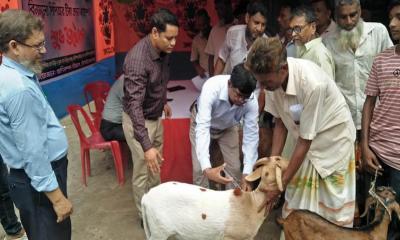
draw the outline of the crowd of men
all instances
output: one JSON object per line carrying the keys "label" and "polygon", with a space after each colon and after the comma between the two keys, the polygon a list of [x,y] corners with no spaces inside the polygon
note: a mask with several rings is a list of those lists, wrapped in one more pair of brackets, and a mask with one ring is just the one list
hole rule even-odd
{"label": "crowd of men", "polygon": [[[223,184],[229,189],[239,186],[247,192],[253,188],[244,178],[252,169],[259,156],[287,156],[291,162],[282,177],[285,192],[275,191],[266,192],[265,209],[270,210],[284,193],[282,216],[286,217],[295,209],[311,210],[337,225],[353,227],[357,193],[362,194],[372,175],[379,172],[377,185],[389,185],[400,194],[400,124],[397,120],[400,113],[400,46],[391,42],[400,40],[400,0],[392,0],[388,7],[390,36],[385,26],[380,23],[365,22],[361,17],[361,5],[359,0],[336,0],[332,10],[325,0],[311,0],[311,6],[295,6],[282,4],[277,18],[281,31],[275,36],[269,36],[267,27],[267,9],[261,1],[251,1],[247,6],[243,24],[235,24],[230,0],[214,0],[220,22],[210,27],[210,17],[204,8],[196,12],[196,22],[199,32],[193,41],[191,60],[199,77],[209,77],[191,108],[190,140],[192,145],[193,183],[208,187],[208,179]],[[20,10],[8,10],[0,14],[0,50],[3,56],[0,72],[0,155],[10,169],[1,200],[8,208],[0,210],[0,215],[12,212],[9,194],[19,210],[23,229],[15,217],[10,218],[11,223],[1,222],[11,239],[23,239],[25,232],[29,239],[71,239],[71,223],[72,205],[67,196],[67,139],[63,129],[41,90],[37,77],[42,68],[41,60],[46,51],[42,20],[28,13]],[[169,79],[170,54],[175,47],[179,32],[178,19],[171,11],[161,8],[151,17],[151,32],[134,45],[125,58],[122,77],[112,87],[104,110],[101,131],[105,139],[126,140],[132,155],[133,166],[132,186],[134,203],[141,219],[141,200],[144,194],[160,183],[160,167],[162,162],[163,134],[162,116],[171,117],[172,111],[167,102],[167,86]],[[211,140],[216,140],[220,147],[225,164],[213,168],[209,150]],[[398,219],[389,228],[388,239],[397,239],[399,232]],[[362,179],[358,181],[356,168]],[[243,166],[239,157],[242,150]],[[362,157],[356,157],[357,148]],[[7,173],[2,166],[1,175]],[[241,144],[239,135],[243,132]]]}

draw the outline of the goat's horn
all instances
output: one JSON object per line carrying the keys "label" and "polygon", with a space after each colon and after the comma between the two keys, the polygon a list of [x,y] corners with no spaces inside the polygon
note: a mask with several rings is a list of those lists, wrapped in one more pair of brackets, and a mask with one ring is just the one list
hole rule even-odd
{"label": "goat's horn", "polygon": [[282,175],[282,171],[280,166],[278,165],[276,165],[275,170],[275,174],[278,187],[278,188],[282,193],[284,189],[283,190]]}

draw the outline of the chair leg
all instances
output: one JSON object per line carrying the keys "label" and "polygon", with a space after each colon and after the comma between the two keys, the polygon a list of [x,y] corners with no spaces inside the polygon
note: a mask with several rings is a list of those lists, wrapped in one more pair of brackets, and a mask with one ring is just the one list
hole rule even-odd
{"label": "chair leg", "polygon": [[87,149],[86,152],[86,170],[87,176],[91,176],[91,166],[90,153],[90,149]]}
{"label": "chair leg", "polygon": [[116,171],[117,178],[120,186],[121,186],[124,184],[125,180],[124,175],[124,171],[121,154],[121,151],[119,143],[116,141],[112,141],[111,144],[111,149],[113,154],[115,167]]}
{"label": "chair leg", "polygon": [[82,179],[81,179],[83,184],[86,186],[87,186],[86,177],[86,150],[82,148],[81,149],[81,161],[82,175]]}

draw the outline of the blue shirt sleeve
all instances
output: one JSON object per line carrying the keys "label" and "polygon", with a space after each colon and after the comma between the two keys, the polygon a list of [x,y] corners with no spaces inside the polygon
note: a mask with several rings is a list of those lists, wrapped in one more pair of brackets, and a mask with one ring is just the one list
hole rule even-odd
{"label": "blue shirt sleeve", "polygon": [[31,88],[18,92],[11,97],[6,105],[8,116],[9,114],[10,124],[17,148],[20,152],[25,172],[31,180],[31,184],[36,191],[41,192],[45,192],[52,191],[58,188],[58,184],[48,156],[47,139],[47,129],[48,119],[47,108],[48,106],[46,100],[42,99]]}

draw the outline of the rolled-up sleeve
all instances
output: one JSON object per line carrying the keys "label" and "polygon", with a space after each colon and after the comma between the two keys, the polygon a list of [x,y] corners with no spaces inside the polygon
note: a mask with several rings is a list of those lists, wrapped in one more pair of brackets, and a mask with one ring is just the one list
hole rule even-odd
{"label": "rolled-up sleeve", "polygon": [[10,120],[10,124],[15,142],[17,148],[21,155],[23,164],[23,168],[30,179],[32,187],[39,192],[46,192],[55,190],[58,186],[57,180],[52,169],[48,154],[47,139],[47,127],[48,121],[47,116],[47,104],[37,97],[34,92],[28,89],[17,93],[11,97],[6,105],[8,116]]}

